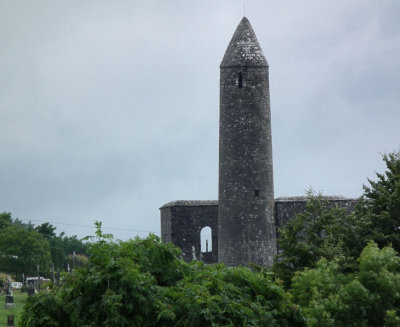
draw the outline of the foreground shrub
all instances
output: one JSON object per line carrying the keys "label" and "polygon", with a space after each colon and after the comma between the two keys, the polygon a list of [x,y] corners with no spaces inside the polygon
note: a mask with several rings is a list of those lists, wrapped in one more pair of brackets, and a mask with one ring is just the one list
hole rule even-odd
{"label": "foreground shrub", "polygon": [[342,274],[337,263],[323,259],[319,261],[316,268],[297,273],[293,280],[293,294],[296,302],[301,306],[310,326],[333,326],[337,327],[354,326],[400,326],[399,312],[400,304],[400,258],[391,246],[380,249],[374,242],[370,242],[363,251],[358,261],[358,269],[353,273]]}
{"label": "foreground shrub", "polygon": [[304,326],[304,320],[298,307],[292,304],[289,295],[264,271],[253,272],[247,268],[228,268],[222,265],[208,266],[198,262],[186,263],[179,257],[180,251],[171,244],[162,244],[157,236],[151,235],[145,239],[137,239],[124,242],[114,242],[111,236],[102,234],[99,223],[97,232],[98,240],[89,246],[89,259],[86,265],[75,270],[65,278],[61,286],[53,288],[50,292],[32,296],[28,300],[22,318],[22,326],[36,327],[59,326],[136,326],[140,327],[157,326]]}

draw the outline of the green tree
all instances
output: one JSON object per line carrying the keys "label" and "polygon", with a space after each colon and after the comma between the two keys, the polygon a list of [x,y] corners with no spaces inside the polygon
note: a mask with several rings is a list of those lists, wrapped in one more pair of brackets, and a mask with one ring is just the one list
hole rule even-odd
{"label": "green tree", "polygon": [[64,250],[66,255],[73,254],[74,252],[78,254],[87,255],[87,244],[83,241],[84,240],[78,239],[76,235],[70,236],[65,236],[64,233],[60,233],[60,238],[62,238],[64,245]]}
{"label": "green tree", "polygon": [[17,218],[14,218],[12,224],[16,227],[23,228],[29,230],[33,230],[34,228],[34,223],[33,225],[30,221],[27,223],[25,223],[21,220]]}
{"label": "green tree", "polygon": [[42,223],[41,225],[35,227],[35,230],[48,240],[53,238],[56,237],[55,231],[56,229],[56,227],[51,224],[47,222],[46,223]]}
{"label": "green tree", "polygon": [[383,160],[386,166],[385,173],[376,173],[377,181],[368,180],[369,186],[363,185],[364,193],[360,200],[360,204],[356,207],[356,214],[358,218],[357,232],[360,236],[359,246],[361,248],[371,240],[375,241],[380,247],[391,244],[397,252],[400,252],[400,157],[400,152],[395,152],[383,155]]}
{"label": "green tree", "polygon": [[314,267],[319,258],[325,258],[329,260],[335,259],[339,266],[341,271],[352,271],[354,267],[354,261],[371,239],[381,247],[391,244],[398,253],[400,249],[400,153],[396,152],[382,156],[387,168],[383,174],[377,173],[377,181],[368,180],[371,186],[364,186],[364,193],[360,198],[354,211],[350,213],[341,208],[331,207],[320,195],[316,196],[309,192],[309,198],[305,212],[298,215],[279,231],[279,238],[278,242],[281,250],[274,265],[273,269],[284,282],[286,286],[289,286],[294,273],[307,267]]}
{"label": "green tree", "polygon": [[312,267],[317,263],[319,259],[324,258],[331,260],[335,258],[343,269],[350,269],[358,255],[349,244],[354,243],[354,216],[344,208],[329,205],[328,201],[323,198],[321,194],[316,195],[311,191],[309,191],[306,209],[303,213],[299,214],[283,228],[279,230],[279,236],[278,243],[280,248],[280,252],[276,259],[273,270],[285,283],[286,286],[289,286],[291,279],[296,271],[302,270],[307,267]]}
{"label": "green tree", "polygon": [[295,300],[301,306],[310,326],[332,326],[336,327],[359,326],[399,326],[400,294],[400,258],[391,246],[380,249],[375,243],[371,242],[363,250],[358,260],[357,269],[352,273],[342,273],[335,261],[320,260],[315,268],[305,270],[297,273],[293,280],[292,291]]}
{"label": "green tree", "polygon": [[5,228],[9,226],[12,222],[11,213],[7,212],[4,212],[0,213],[0,231]]}
{"label": "green tree", "polygon": [[48,243],[39,233],[33,230],[27,230],[12,225],[0,231],[0,265],[3,271],[13,274],[17,274],[26,273],[24,275],[35,274],[37,269],[37,265],[40,265],[42,271],[48,271],[50,260],[50,251]]}
{"label": "green tree", "polygon": [[51,257],[51,261],[54,265],[54,268],[63,270],[65,268],[66,260],[66,255],[64,246],[65,246],[64,242],[61,236],[56,236],[55,232],[56,228],[55,226],[47,222],[33,228],[38,232],[48,241],[50,247]]}
{"label": "green tree", "polygon": [[64,247],[64,243],[61,237],[54,237],[48,240],[50,248],[51,254],[51,260],[54,265],[54,267],[57,271],[57,269],[63,270],[65,266],[66,260],[66,255]]}

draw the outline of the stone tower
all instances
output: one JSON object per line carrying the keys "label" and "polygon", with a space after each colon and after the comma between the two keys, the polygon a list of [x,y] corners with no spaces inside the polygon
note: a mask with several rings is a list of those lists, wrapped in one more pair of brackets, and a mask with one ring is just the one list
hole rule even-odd
{"label": "stone tower", "polygon": [[276,252],[276,229],[274,218],[273,168],[272,157],[270,101],[269,92],[269,76],[268,65],[248,18],[243,17],[236,30],[228,46],[220,66],[220,118],[219,151],[219,189],[218,212],[218,261],[230,266],[245,265],[252,262],[264,266],[271,266]]}
{"label": "stone tower", "polygon": [[[182,250],[182,258],[188,262],[195,259],[210,263],[222,262],[229,266],[246,265],[254,263],[264,266],[271,266],[277,251],[276,228],[283,227],[298,214],[305,212],[308,199],[304,197],[295,197],[273,198],[273,181],[268,64],[264,56],[248,19],[244,17],[237,28],[227,49],[220,67],[220,137],[219,170],[219,201],[178,200],[166,203],[160,208],[161,218],[161,237],[163,242],[171,242]],[[329,206],[346,208],[349,213],[353,209],[358,200],[334,196],[323,197]],[[206,229],[211,230],[211,235],[206,236],[202,232]]]}

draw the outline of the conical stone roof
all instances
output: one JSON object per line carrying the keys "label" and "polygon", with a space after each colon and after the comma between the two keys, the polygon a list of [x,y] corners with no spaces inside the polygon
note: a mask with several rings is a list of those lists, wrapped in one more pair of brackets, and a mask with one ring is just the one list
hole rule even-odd
{"label": "conical stone roof", "polygon": [[249,21],[245,16],[243,18],[236,29],[232,38],[228,46],[222,61],[220,67],[249,66],[268,66],[267,61],[264,56],[253,29]]}

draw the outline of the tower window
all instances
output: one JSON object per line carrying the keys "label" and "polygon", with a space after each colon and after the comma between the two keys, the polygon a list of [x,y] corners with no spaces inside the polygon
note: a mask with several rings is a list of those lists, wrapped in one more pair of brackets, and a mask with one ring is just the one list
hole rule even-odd
{"label": "tower window", "polygon": [[259,190],[256,189],[254,195],[255,193],[255,197],[259,197]]}
{"label": "tower window", "polygon": [[242,72],[239,72],[238,79],[238,88],[242,88],[243,86],[243,79]]}

